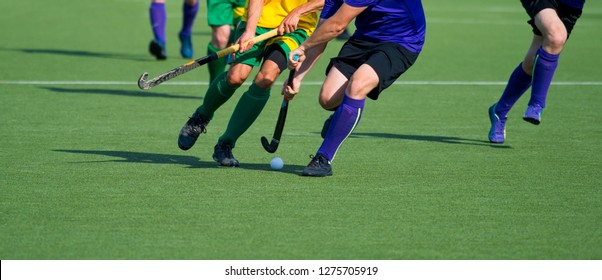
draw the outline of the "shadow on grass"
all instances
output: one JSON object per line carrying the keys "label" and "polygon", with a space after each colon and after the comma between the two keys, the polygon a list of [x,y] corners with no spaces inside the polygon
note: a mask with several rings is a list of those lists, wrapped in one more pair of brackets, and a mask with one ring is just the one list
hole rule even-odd
{"label": "shadow on grass", "polygon": [[[134,97],[153,98],[164,98],[185,99],[189,99],[200,100],[203,98],[199,96],[176,95],[161,93],[153,93],[145,91],[139,90],[122,90],[116,89],[94,88],[85,89],[79,88],[80,89],[57,87],[39,87],[42,89],[60,93],[91,94],[96,94],[113,95]],[[133,85],[132,85],[132,87],[138,87]]]}
{"label": "shadow on grass", "polygon": [[[138,152],[118,151],[88,150],[54,150],[52,151],[59,152],[105,156],[116,157],[117,159],[102,160],[96,161],[72,162],[73,163],[100,163],[104,162],[127,163],[169,164],[173,164],[184,165],[188,168],[231,168],[220,166],[214,161],[202,161],[198,158],[193,156],[189,156],[165,154],[145,153]],[[269,163],[241,163],[239,168],[242,169],[266,171],[274,172],[270,169]],[[277,172],[299,175],[305,166],[295,165],[286,165],[283,169]]]}
{"label": "shadow on grass", "polygon": [[94,52],[82,50],[53,49],[47,49],[49,48],[41,49],[12,49],[2,48],[2,50],[21,52],[29,54],[41,54],[56,55],[69,56],[92,57],[103,58],[124,60],[139,61],[144,61],[155,60],[149,53],[147,56],[145,51],[144,54],[146,55],[137,55],[113,53]]}
{"label": "shadow on grass", "polygon": [[390,138],[393,139],[408,140],[419,141],[436,142],[450,144],[472,145],[492,147],[493,148],[501,148],[506,149],[512,147],[507,145],[494,144],[484,140],[474,139],[470,139],[458,137],[448,136],[441,136],[419,135],[406,135],[386,133],[354,133],[349,137],[355,137],[359,138],[364,137]]}

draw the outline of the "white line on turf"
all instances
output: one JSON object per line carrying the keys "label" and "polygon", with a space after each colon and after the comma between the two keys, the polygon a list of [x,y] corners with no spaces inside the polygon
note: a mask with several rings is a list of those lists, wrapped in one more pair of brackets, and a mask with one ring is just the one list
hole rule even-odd
{"label": "white line on turf", "polygon": [[[5,85],[137,85],[137,82],[117,81],[22,81],[0,81],[0,84]],[[399,81],[394,83],[394,85],[435,85],[452,86],[457,85],[480,86],[490,86],[505,85],[507,82],[499,81]],[[560,81],[556,82],[552,82],[552,85],[563,86],[602,86],[602,81]],[[166,82],[162,85],[178,86],[201,85],[207,86],[209,82]],[[322,85],[323,81],[304,81],[303,85]],[[249,83],[244,83],[248,85]]]}

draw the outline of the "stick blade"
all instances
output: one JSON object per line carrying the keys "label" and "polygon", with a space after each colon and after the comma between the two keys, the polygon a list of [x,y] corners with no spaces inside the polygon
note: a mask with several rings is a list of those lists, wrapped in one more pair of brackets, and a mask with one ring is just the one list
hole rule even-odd
{"label": "stick blade", "polygon": [[145,71],[140,77],[138,81],[138,87],[143,90],[146,90],[150,88],[149,84],[145,81],[147,79],[148,75],[147,71],[146,73]]}
{"label": "stick blade", "polygon": [[271,144],[265,136],[262,136],[261,138],[261,142],[263,147],[267,152],[271,153],[275,153],[278,147],[279,143],[279,141],[275,139],[272,139]]}

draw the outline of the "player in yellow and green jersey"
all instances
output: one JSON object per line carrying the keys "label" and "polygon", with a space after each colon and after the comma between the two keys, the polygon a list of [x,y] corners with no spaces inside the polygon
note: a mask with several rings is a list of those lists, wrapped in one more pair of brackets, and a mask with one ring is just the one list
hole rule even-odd
{"label": "player in yellow and green jersey", "polygon": [[248,0],[246,12],[243,16],[243,20],[236,31],[236,43],[246,43],[255,36],[265,33],[274,28],[278,28],[279,35],[271,39],[253,44],[242,44],[228,71],[219,75],[210,85],[201,104],[182,128],[179,135],[178,144],[182,150],[188,150],[194,145],[199,135],[206,132],[207,125],[213,118],[214,114],[234,93],[246,80],[255,66],[261,67],[249,88],[241,97],[232,115],[225,131],[218,140],[214,148],[213,159],[221,165],[234,167],[240,165],[231,152],[238,139],[252,124],[256,119],[269,99],[271,88],[278,77],[287,67],[287,58],[290,51],[295,49],[311,35],[315,29],[318,19],[318,11],[324,6],[324,0]]}

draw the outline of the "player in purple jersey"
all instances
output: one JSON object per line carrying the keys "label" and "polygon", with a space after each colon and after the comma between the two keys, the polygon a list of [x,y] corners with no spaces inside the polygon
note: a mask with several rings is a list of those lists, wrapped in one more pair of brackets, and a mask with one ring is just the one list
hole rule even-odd
{"label": "player in purple jersey", "polygon": [[320,92],[319,103],[326,110],[334,111],[333,115],[326,121],[323,130],[323,143],[301,174],[305,176],[332,176],[331,163],[338,149],[358,124],[362,114],[366,97],[376,100],[381,92],[392,84],[396,79],[413,65],[422,49],[424,43],[426,26],[423,8],[420,0],[326,0],[319,26],[310,38],[289,54],[289,67],[298,69],[292,87],[286,86],[282,92],[290,99],[299,91],[301,81],[325,49],[327,43],[342,33],[350,22],[355,19],[356,31],[342,47],[337,57],[332,58],[326,71],[327,75]]}
{"label": "player in purple jersey", "polygon": [[488,109],[491,125],[488,137],[491,143],[503,143],[505,139],[505,129],[508,112],[525,91],[531,87],[531,95],[526,112],[523,119],[528,122],[538,125],[541,121],[541,114],[546,105],[547,93],[557,67],[560,54],[576,22],[581,15],[585,0],[521,0],[522,4],[530,18],[528,22],[532,27],[534,35],[531,45],[524,59],[513,72],[500,99]]}
{"label": "player in purple jersey", "polygon": [[[149,46],[149,52],[159,60],[163,60],[167,58],[166,51],[166,37],[165,33],[167,20],[165,5],[165,0],[152,0],[149,10],[151,25],[154,37]],[[183,7],[183,22],[182,27],[179,33],[179,38],[181,42],[181,47],[180,52],[183,58],[192,58],[193,53],[191,34],[192,27],[198,10],[198,0],[185,0]]]}

